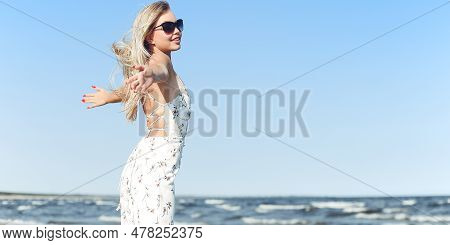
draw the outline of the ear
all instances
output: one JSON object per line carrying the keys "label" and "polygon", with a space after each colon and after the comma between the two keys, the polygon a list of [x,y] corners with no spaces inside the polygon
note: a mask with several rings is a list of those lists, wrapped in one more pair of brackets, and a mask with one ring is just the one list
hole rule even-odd
{"label": "ear", "polygon": [[148,35],[145,39],[145,40],[148,44],[153,45],[154,43],[155,42],[151,39],[151,35]]}
{"label": "ear", "polygon": [[152,47],[154,43],[150,38],[146,38],[144,42],[144,47],[149,51],[147,52],[151,52],[152,48]]}

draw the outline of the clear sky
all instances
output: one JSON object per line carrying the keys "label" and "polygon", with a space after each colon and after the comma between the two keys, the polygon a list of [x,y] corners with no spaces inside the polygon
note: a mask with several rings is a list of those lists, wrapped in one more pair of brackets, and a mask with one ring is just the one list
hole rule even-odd
{"label": "clear sky", "polygon": [[[204,137],[197,131],[186,139],[181,168],[176,181],[177,195],[334,195],[339,196],[384,195],[374,188],[391,195],[450,195],[450,45],[450,4],[424,16],[389,33],[280,88],[287,98],[289,91],[296,91],[297,101],[304,90],[311,91],[302,112],[310,137],[303,137],[296,125],[296,137],[290,137],[287,133],[275,139],[262,134],[249,138],[240,132],[242,99],[238,96],[232,101],[233,119],[227,118],[227,99],[218,93],[218,105],[198,99],[204,90],[238,89],[239,94],[248,89],[255,89],[263,93],[339,56],[392,29],[446,2],[442,0],[413,1],[169,1],[176,16],[184,19],[185,27],[181,49],[172,55],[175,68],[193,95],[194,127],[198,126],[198,119],[203,118],[208,125],[208,117],[200,107],[203,102],[218,118],[218,133],[213,137]],[[70,193],[101,194],[116,194],[121,168],[140,138],[136,124],[126,122],[118,104],[89,110],[80,101],[83,93],[92,92],[89,85],[107,87],[109,77],[116,66],[116,61],[98,50],[111,55],[110,46],[128,30],[138,10],[150,2],[133,0],[121,1],[22,1],[0,0],[1,48],[0,62],[2,89],[0,100],[2,104],[0,127],[0,191],[64,193],[99,176],[100,177]],[[271,108],[274,122],[287,117],[287,107],[281,108],[275,103]],[[87,46],[30,17],[30,15],[92,46]],[[233,126],[233,137],[226,137],[225,130],[227,123]],[[251,120],[255,111],[250,104],[247,112]],[[298,151],[308,153],[321,161],[315,160]]]}

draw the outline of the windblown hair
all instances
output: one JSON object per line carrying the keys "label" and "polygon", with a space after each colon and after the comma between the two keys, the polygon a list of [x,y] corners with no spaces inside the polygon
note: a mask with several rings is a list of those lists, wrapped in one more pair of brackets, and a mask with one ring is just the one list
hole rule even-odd
{"label": "windblown hair", "polygon": [[[139,72],[131,67],[135,65],[144,65],[149,59],[152,54],[151,45],[148,44],[145,39],[151,32],[154,28],[160,16],[170,9],[170,7],[167,1],[158,1],[144,7],[137,15],[135,19],[131,30],[119,41],[112,44],[112,49],[118,60],[120,66],[121,66],[124,79],[126,79]],[[138,105],[143,95],[132,91],[129,86],[122,84],[119,88],[112,89],[112,91],[122,99],[123,108],[122,112],[125,111],[127,121],[135,121],[137,116]]]}

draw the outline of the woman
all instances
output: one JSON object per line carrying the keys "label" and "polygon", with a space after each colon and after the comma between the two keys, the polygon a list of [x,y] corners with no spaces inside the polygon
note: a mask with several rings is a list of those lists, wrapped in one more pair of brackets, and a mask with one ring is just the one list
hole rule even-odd
{"label": "woman", "polygon": [[175,193],[174,180],[179,169],[191,111],[190,97],[183,82],[174,70],[171,60],[171,52],[180,49],[180,44],[183,27],[182,19],[177,20],[166,1],[159,1],[147,6],[139,12],[133,24],[131,40],[123,40],[113,44],[113,50],[123,69],[124,84],[120,87],[109,92],[94,86],[96,93],[83,95],[82,103],[92,103],[88,109],[111,103],[123,102],[127,118],[130,122],[136,120],[138,106],[143,106],[143,110],[146,115],[148,132],[139,142],[130,155],[121,175],[119,187],[120,193],[120,202],[117,210],[121,209],[121,224],[142,225],[173,225]]}

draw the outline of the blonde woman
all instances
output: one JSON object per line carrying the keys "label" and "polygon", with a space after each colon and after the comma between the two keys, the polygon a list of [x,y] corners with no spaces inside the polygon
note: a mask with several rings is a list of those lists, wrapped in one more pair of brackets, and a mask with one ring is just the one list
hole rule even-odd
{"label": "blonde woman", "polygon": [[95,93],[83,95],[82,103],[92,103],[88,109],[112,103],[122,102],[127,120],[132,121],[136,120],[138,106],[142,106],[147,119],[146,124],[148,132],[139,142],[130,155],[122,172],[119,185],[120,202],[116,210],[121,210],[121,224],[140,225],[173,225],[175,197],[175,188],[174,181],[180,166],[187,128],[191,112],[191,106],[189,94],[183,82],[174,69],[171,60],[171,52],[180,49],[183,26],[183,21],[176,18],[169,5],[166,1],[158,1],[143,8],[138,14],[134,21],[129,41],[124,39],[113,44],[113,50],[123,70],[124,82],[120,87],[109,92],[104,89],[93,86]]}

